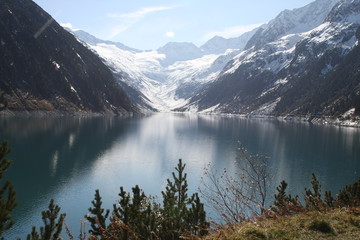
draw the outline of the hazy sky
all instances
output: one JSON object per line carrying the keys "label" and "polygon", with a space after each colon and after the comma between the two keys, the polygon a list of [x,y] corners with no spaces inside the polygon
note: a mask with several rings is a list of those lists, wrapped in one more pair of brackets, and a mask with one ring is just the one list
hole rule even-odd
{"label": "hazy sky", "polygon": [[101,39],[120,42],[138,49],[156,49],[169,42],[192,42],[199,46],[203,44],[212,37],[216,35],[227,37],[236,37],[249,30],[276,17],[282,10],[299,8],[313,1],[310,0],[192,0],[85,0],[33,0],[60,23],[69,25],[76,29],[84,30]]}

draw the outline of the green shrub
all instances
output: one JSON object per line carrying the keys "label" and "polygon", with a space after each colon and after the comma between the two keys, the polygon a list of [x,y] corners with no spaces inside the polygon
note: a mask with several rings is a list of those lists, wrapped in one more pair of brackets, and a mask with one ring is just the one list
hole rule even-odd
{"label": "green shrub", "polygon": [[337,205],[341,207],[344,206],[359,206],[360,204],[360,177],[357,181],[344,187],[337,196],[336,201]]}
{"label": "green shrub", "polygon": [[323,220],[316,219],[312,221],[309,226],[309,229],[313,231],[316,231],[329,234],[330,233],[334,233],[334,229],[333,228],[327,221]]}

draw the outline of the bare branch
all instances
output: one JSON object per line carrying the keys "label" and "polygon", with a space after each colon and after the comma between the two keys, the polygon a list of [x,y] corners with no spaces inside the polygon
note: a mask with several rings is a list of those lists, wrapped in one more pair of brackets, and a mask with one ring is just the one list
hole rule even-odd
{"label": "bare branch", "polygon": [[208,202],[219,214],[226,223],[234,223],[246,221],[256,216],[260,216],[264,212],[267,195],[267,189],[271,179],[268,170],[268,163],[269,157],[264,155],[256,154],[252,154],[248,151],[239,142],[238,155],[236,163],[240,172],[230,175],[225,168],[220,174],[210,166],[209,164],[205,170],[206,179],[203,179],[203,183],[200,192]]}

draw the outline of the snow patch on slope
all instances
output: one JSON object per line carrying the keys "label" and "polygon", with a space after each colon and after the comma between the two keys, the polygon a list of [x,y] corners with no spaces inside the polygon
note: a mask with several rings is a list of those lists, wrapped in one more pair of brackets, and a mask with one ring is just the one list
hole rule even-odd
{"label": "snow patch on slope", "polygon": [[145,97],[144,101],[150,106],[160,111],[168,111],[185,106],[199,86],[215,80],[228,62],[243,49],[246,42],[255,32],[255,29],[237,38],[227,39],[216,37],[205,44],[200,48],[191,43],[169,43],[155,51],[140,51],[126,46],[120,43],[116,43],[99,39],[83,31],[73,31],[72,33],[85,45],[99,55],[120,81],[125,83],[143,94]]}
{"label": "snow patch on slope", "polygon": [[[188,102],[188,99],[180,98],[176,96],[176,91],[179,86],[185,83],[194,82],[199,82],[204,83],[212,81],[216,78],[226,61],[213,65],[218,58],[225,55],[217,54],[206,55],[196,59],[185,61],[177,61],[172,65],[164,67],[161,62],[167,57],[163,54],[161,54],[157,51],[137,52],[131,52],[121,49],[114,45],[103,43],[99,43],[95,45],[87,45],[92,49],[103,59],[113,72],[124,76],[121,80],[142,92],[152,102],[148,102],[152,107],[162,112],[166,112],[184,105]],[[235,50],[230,50],[226,52],[230,59],[232,54]]]}

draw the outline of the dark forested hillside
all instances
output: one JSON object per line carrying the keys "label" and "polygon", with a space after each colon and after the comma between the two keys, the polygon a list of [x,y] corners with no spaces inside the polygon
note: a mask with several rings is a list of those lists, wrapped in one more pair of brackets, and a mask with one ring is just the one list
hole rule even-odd
{"label": "dark forested hillside", "polygon": [[0,62],[0,111],[30,111],[34,110],[45,111],[78,112],[94,112],[124,114],[137,111],[128,98],[126,94],[116,82],[111,72],[98,57],[76,40],[74,36],[65,30],[44,11],[31,0],[0,0],[0,51],[1,55]]}

